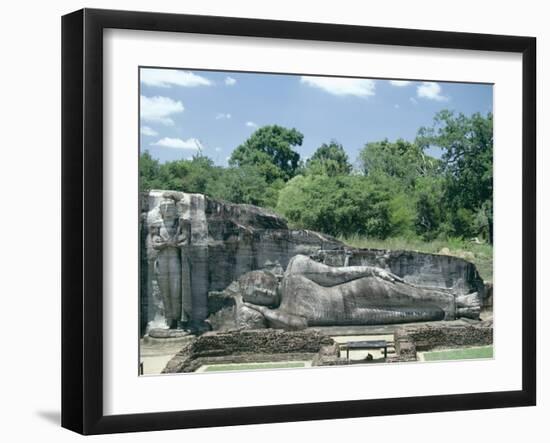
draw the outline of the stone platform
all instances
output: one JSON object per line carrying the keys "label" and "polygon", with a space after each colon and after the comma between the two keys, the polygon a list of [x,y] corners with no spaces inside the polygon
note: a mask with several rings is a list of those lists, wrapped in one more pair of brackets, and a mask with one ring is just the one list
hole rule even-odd
{"label": "stone platform", "polygon": [[306,329],[309,330],[314,331],[326,336],[343,336],[386,335],[391,335],[398,329],[409,327],[434,326],[465,326],[479,323],[479,321],[464,319],[457,319],[459,320],[447,321],[417,322],[411,323],[404,323],[384,325],[366,325],[315,327]]}

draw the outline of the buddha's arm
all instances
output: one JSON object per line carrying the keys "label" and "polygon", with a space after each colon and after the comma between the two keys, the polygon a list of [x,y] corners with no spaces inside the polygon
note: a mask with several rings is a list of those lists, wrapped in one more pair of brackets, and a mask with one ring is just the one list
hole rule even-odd
{"label": "buddha's arm", "polygon": [[324,287],[330,287],[340,285],[355,280],[366,277],[377,277],[392,282],[399,282],[404,283],[403,279],[396,275],[377,267],[365,266],[332,267],[315,261],[305,256],[296,256],[289,264],[287,270],[287,274],[300,274],[312,281]]}

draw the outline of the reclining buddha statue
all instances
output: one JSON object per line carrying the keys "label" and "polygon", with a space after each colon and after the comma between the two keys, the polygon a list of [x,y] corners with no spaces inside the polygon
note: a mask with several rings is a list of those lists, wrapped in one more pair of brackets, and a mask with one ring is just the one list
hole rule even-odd
{"label": "reclining buddha statue", "polygon": [[452,320],[462,317],[479,319],[480,301],[477,293],[457,296],[451,289],[426,287],[408,283],[398,276],[378,267],[368,266],[356,266],[334,267],[323,264],[303,255],[297,255],[291,259],[281,279],[266,271],[253,271],[239,278],[240,295],[236,315],[244,310],[248,312],[252,310],[261,315],[268,327],[290,330],[316,326],[374,325],[423,321]]}

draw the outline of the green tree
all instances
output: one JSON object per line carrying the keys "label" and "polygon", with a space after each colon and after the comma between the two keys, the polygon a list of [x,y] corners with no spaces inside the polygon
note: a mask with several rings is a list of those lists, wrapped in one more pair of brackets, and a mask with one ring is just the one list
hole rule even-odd
{"label": "green tree", "polygon": [[207,188],[209,183],[216,180],[221,168],[215,166],[211,159],[201,154],[197,154],[190,160],[180,160],[168,162],[161,165],[160,170],[160,177],[165,189],[194,193],[206,193]]}
{"label": "green tree", "polygon": [[361,170],[365,175],[380,174],[395,178],[402,182],[407,187],[413,187],[417,178],[433,174],[437,171],[439,164],[438,160],[425,154],[422,148],[417,144],[400,139],[395,142],[390,142],[386,139],[382,141],[369,143],[359,152],[359,162]]}
{"label": "green tree", "polygon": [[249,166],[254,166],[265,178],[269,184],[279,179],[286,181],[295,176],[300,166],[300,155],[293,149],[297,146],[301,146],[303,139],[303,135],[295,129],[289,129],[276,125],[260,127],[242,144],[237,147],[232,153],[229,162],[230,166],[238,167]]}
{"label": "green tree", "polygon": [[478,113],[469,117],[461,113],[457,114],[447,110],[437,113],[432,128],[421,128],[417,139],[418,143],[424,146],[435,146],[442,149],[442,164],[445,177],[444,196],[450,223],[455,235],[465,237],[483,235],[492,243],[492,236],[493,160],[493,115],[489,112],[485,117]]}
{"label": "green tree", "polygon": [[384,230],[387,236],[396,236],[408,238],[415,235],[414,225],[416,213],[414,192],[405,188],[402,182],[398,178],[375,172],[366,177],[365,183],[369,192],[376,194],[380,200],[379,205],[384,205],[387,209],[388,218],[387,225]]}
{"label": "green tree", "polygon": [[341,144],[333,140],[328,144],[323,143],[306,163],[306,172],[310,174],[318,174],[332,176],[344,174],[348,174],[352,171],[352,166],[349,162],[348,156]]}
{"label": "green tree", "polygon": [[333,235],[348,235],[355,234],[372,236],[378,238],[386,238],[391,232],[390,197],[384,188],[375,184],[364,176],[343,175],[332,177],[325,175],[299,175],[289,181],[279,193],[278,203],[276,210],[287,218],[297,227],[315,230]]}
{"label": "green tree", "polygon": [[146,151],[140,157],[139,167],[140,169],[140,190],[145,191],[152,189],[163,189],[180,191],[194,193],[206,193],[209,183],[217,180],[222,168],[215,166],[212,160],[205,156],[200,154],[195,155],[191,160],[180,160],[172,161],[161,164]]}
{"label": "green tree", "polygon": [[396,235],[409,238],[418,235],[428,236],[428,232],[436,232],[441,221],[438,206],[441,202],[436,203],[438,194],[435,189],[442,184],[438,179],[441,169],[439,160],[424,153],[421,145],[405,141],[400,139],[395,142],[390,142],[386,139],[381,141],[369,143],[359,152],[359,162],[362,172],[375,183],[386,191],[389,199],[391,235]]}
{"label": "green tree", "polygon": [[423,177],[417,180],[415,191],[415,200],[416,214],[414,224],[416,234],[422,237],[426,240],[432,240],[442,233],[447,230],[445,223],[445,209],[443,206],[444,181],[442,177]]}
{"label": "green tree", "polygon": [[139,188],[141,192],[146,192],[152,189],[164,189],[164,184],[160,175],[161,166],[158,160],[153,158],[148,151],[141,154],[139,161],[139,174],[140,178],[139,183]]}
{"label": "green tree", "polygon": [[220,199],[235,203],[240,203],[251,204],[270,208],[274,208],[277,202],[278,192],[284,184],[283,180],[278,180],[270,184],[267,183],[264,176],[260,174],[257,168],[249,165],[239,167],[225,168],[216,181],[211,181],[207,187],[207,194],[215,198]]}

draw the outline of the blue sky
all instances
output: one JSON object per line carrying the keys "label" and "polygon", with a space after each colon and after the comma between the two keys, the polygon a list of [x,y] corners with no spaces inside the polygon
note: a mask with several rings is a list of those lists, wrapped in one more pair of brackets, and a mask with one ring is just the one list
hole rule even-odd
{"label": "blue sky", "polygon": [[359,151],[366,143],[387,138],[391,141],[401,138],[413,141],[420,126],[431,126],[435,113],[444,108],[467,114],[492,112],[493,100],[493,89],[491,85],[441,82],[395,81],[388,80],[210,71],[140,68],[140,148],[142,152],[146,150],[162,162],[179,159],[188,159],[200,149],[219,165],[226,165],[231,152],[259,127],[274,124],[299,130],[304,136],[303,145],[297,149],[303,159],[308,158],[321,144],[336,140],[343,145],[351,161],[355,162]]}

